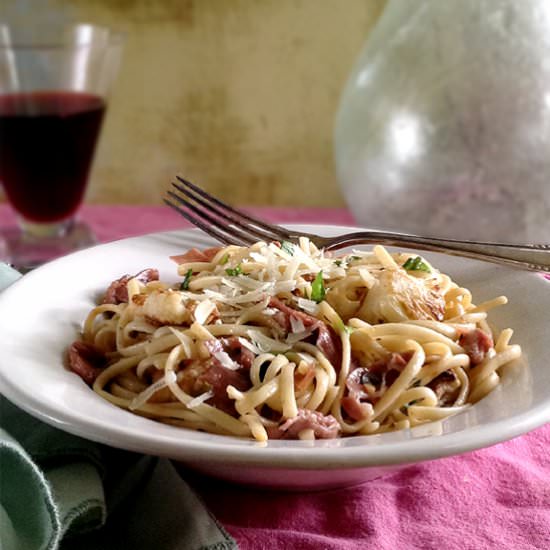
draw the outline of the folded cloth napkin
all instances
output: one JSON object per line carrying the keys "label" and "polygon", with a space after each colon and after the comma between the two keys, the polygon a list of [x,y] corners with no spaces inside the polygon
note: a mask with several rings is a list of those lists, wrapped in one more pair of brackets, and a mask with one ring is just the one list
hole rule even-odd
{"label": "folded cloth napkin", "polygon": [[[22,411],[0,395],[0,546],[1,550],[108,549],[131,548],[135,550],[148,550],[155,548],[166,550],[229,550],[237,548],[236,543],[216,521],[193,491],[178,474],[170,461],[114,449],[71,435],[49,426]],[[16,280],[20,275],[5,264],[0,264],[0,290]]]}

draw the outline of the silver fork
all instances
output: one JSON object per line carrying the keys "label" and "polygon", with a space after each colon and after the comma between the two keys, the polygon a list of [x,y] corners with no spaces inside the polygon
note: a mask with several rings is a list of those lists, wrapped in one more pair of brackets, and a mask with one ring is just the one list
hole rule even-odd
{"label": "silver fork", "polygon": [[172,183],[173,189],[168,191],[164,202],[175,210],[193,224],[224,244],[250,245],[258,241],[285,241],[296,243],[301,236],[307,237],[319,248],[334,250],[361,244],[379,244],[447,253],[447,254],[472,258],[532,271],[550,272],[550,244],[511,244],[454,240],[373,230],[352,232],[333,237],[326,237],[309,233],[292,231],[277,225],[267,223],[232,207],[208,193],[196,185],[178,176],[177,181]]}

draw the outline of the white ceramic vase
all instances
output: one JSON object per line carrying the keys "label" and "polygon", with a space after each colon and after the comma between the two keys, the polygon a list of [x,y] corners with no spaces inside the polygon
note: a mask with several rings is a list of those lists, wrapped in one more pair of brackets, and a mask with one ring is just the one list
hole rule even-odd
{"label": "white ceramic vase", "polygon": [[344,195],[359,223],[369,227],[448,237],[516,241],[550,241],[550,2],[546,0],[390,0],[377,25],[370,35],[345,88],[336,121],[335,148],[337,174]]}

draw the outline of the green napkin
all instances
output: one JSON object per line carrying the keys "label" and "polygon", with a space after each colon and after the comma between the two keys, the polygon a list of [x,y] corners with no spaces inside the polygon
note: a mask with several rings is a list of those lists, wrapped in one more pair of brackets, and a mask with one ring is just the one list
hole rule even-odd
{"label": "green napkin", "polygon": [[[22,411],[0,395],[0,550],[98,550],[129,548],[136,550],[230,550],[238,548],[236,543],[217,522],[168,460],[114,449],[71,435],[49,426]],[[15,281],[21,275],[0,262],[0,290]]]}

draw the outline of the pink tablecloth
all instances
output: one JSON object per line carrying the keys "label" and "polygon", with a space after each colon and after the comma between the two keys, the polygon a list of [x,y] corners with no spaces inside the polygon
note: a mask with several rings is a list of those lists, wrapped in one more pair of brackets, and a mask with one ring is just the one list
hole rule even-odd
{"label": "pink tablecloth", "polygon": [[[244,550],[277,549],[442,549],[507,549],[511,550],[550,549],[550,424],[506,443],[464,455],[416,465],[379,479],[346,489],[309,493],[280,493],[249,489],[206,480],[193,483],[211,510]],[[83,208],[81,217],[91,225],[100,239],[106,241],[131,235],[188,226],[177,215],[164,207],[87,206]],[[347,211],[339,209],[284,209],[251,209],[272,221],[353,224],[353,219]],[[6,206],[0,205],[0,225],[8,224],[12,218]]]}
{"label": "pink tablecloth", "polygon": [[[177,229],[190,226],[190,224],[170,208],[163,206],[137,206],[113,205],[108,207],[95,205],[84,205],[79,214],[79,218],[90,225],[99,241],[103,242],[148,233]],[[279,208],[265,208],[257,207],[248,209],[251,213],[260,217],[286,223],[329,223],[341,225],[355,225],[354,217],[346,210],[326,208],[322,209],[300,208],[289,209]],[[12,210],[5,204],[0,204],[0,228],[15,223],[15,216]]]}

